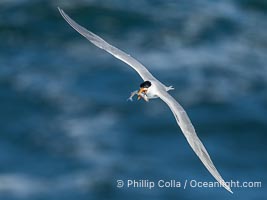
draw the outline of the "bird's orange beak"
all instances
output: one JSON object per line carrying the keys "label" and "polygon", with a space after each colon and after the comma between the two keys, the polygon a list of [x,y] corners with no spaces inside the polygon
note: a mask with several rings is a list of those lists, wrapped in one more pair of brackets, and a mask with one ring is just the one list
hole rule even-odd
{"label": "bird's orange beak", "polygon": [[138,96],[138,100],[140,100],[142,96],[141,95],[142,93],[146,93],[147,92],[147,88],[145,88],[141,87],[138,92],[137,94]]}

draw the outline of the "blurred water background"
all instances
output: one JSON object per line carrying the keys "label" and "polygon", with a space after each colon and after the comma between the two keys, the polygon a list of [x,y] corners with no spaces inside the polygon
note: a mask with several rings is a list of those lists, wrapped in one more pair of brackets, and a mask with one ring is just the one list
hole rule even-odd
{"label": "blurred water background", "polygon": [[[222,1],[204,0],[191,1],[185,0],[127,0],[81,0],[73,1],[11,0],[1,0],[0,6],[0,198],[6,200],[25,199],[29,200],[88,199],[219,199],[266,199],[267,163],[267,33],[267,4],[265,0],[226,0]],[[126,102],[130,92],[137,89],[142,80],[134,71],[124,64],[91,44],[71,28],[63,19],[57,10],[58,5],[75,20],[139,60],[158,78],[167,85],[172,85],[177,89],[170,93],[183,105],[219,171],[226,181],[262,181],[262,188],[231,188],[235,194],[231,195],[222,188],[155,188],[150,190],[146,188],[116,188],[117,180],[175,180],[183,182],[186,180],[215,181],[190,148],[175,121],[168,107],[160,100],[154,100],[148,103],[142,101]]]}

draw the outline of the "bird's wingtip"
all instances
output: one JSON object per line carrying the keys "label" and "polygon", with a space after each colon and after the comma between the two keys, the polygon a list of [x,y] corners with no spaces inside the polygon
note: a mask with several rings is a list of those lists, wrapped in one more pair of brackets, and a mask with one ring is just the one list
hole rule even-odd
{"label": "bird's wingtip", "polygon": [[228,190],[232,195],[233,193],[233,192],[230,187]]}
{"label": "bird's wingtip", "polygon": [[226,190],[232,194],[233,194],[233,192],[230,187],[231,186],[227,185],[223,180],[223,184],[222,182],[221,184]]}
{"label": "bird's wingtip", "polygon": [[61,15],[65,14],[65,13],[58,5],[57,8]]}

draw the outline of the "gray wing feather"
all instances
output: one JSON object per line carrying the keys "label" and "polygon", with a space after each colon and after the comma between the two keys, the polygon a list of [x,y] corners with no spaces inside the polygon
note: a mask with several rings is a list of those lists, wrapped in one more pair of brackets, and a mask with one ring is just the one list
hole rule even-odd
{"label": "gray wing feather", "polygon": [[142,64],[132,57],[119,49],[111,45],[101,38],[85,28],[78,24],[65,13],[62,9],[58,8],[58,9],[62,16],[68,23],[71,27],[72,27],[78,32],[92,43],[98,47],[106,51],[122,61],[129,65],[141,76],[144,81],[149,80],[156,80],[153,76]]}
{"label": "gray wing feather", "polygon": [[177,122],[181,129],[189,144],[193,150],[200,159],[207,169],[220,184],[227,190],[232,193],[233,193],[230,188],[225,182],[217,170],[212,161],[206,149],[202,143],[197,135],[193,126],[188,116],[185,111],[179,103],[169,94],[165,91],[161,91],[158,95],[170,108],[174,115]]}

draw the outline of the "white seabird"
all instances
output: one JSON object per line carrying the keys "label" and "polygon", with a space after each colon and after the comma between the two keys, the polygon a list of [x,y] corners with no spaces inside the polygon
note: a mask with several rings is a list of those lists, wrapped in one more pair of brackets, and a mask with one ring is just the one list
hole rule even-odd
{"label": "white seabird", "polygon": [[231,193],[233,193],[230,188],[226,183],[217,170],[212,161],[206,149],[202,143],[197,135],[193,126],[188,116],[185,111],[182,107],[168,92],[170,90],[175,89],[171,86],[167,87],[154,77],[142,64],[132,57],[119,49],[111,45],[101,38],[78,24],[67,15],[62,9],[58,8],[58,9],[62,16],[69,24],[73,28],[79,33],[96,46],[106,51],[115,57],[124,62],[133,68],[141,77],[144,81],[140,86],[139,90],[132,93],[129,99],[132,100],[132,98],[135,94],[138,95],[138,99],[143,98],[146,102],[153,98],[160,98],[168,105],[172,112],[175,118],[177,123],[180,127],[189,144],[193,150],[202,162],[207,169],[220,184],[222,186]]}

